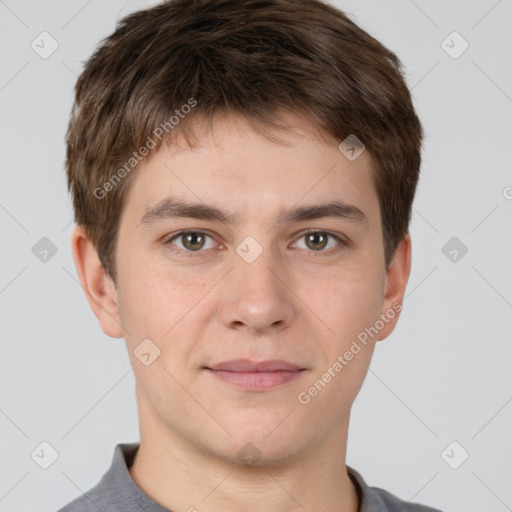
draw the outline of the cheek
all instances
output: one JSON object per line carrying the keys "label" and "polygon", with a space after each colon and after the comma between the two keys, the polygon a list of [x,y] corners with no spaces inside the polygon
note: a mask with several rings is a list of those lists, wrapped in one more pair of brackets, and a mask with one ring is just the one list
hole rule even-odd
{"label": "cheek", "polygon": [[[353,272],[345,272],[333,274],[320,281],[316,280],[314,287],[308,285],[309,290],[304,301],[335,334],[338,339],[338,345],[342,345],[354,337],[367,326],[372,325],[379,316],[382,299],[382,286],[380,277],[369,270],[362,272],[354,270]],[[308,292],[305,287],[304,293]]]}
{"label": "cheek", "polygon": [[188,315],[202,306],[201,299],[215,283],[218,279],[218,275],[205,275],[196,269],[192,272],[188,269],[171,269],[169,265],[159,264],[134,257],[123,266],[119,266],[119,281],[122,285],[119,290],[119,310],[122,323],[128,330],[134,344],[138,339],[149,338],[163,346],[179,332],[183,334],[183,330],[188,324]]}
{"label": "cheek", "polygon": [[[201,300],[219,279],[218,272],[205,273],[196,267],[178,268],[163,257],[157,256],[149,251],[137,250],[136,246],[125,243],[123,252],[119,251],[118,268],[119,285],[118,296],[118,305],[121,323],[130,334],[125,333],[126,345],[132,359],[132,366],[138,369],[137,373],[144,388],[148,386],[158,386],[154,381],[156,374],[163,384],[174,382],[165,371],[164,367],[174,374],[174,367],[184,367],[190,352],[198,338],[197,331],[202,328],[201,322],[208,316],[200,314],[204,311],[204,304]],[[143,367],[135,359],[142,342],[147,339],[151,340],[161,353],[149,367]]]}
{"label": "cheek", "polygon": [[381,303],[378,277],[372,278],[366,277],[339,278],[326,289],[327,293],[315,295],[314,299],[322,320],[335,334],[326,331],[326,335],[321,337],[323,355],[317,359],[318,364],[304,391],[307,396],[314,397],[308,406],[310,414],[326,418],[326,423],[340,421],[350,408],[362,385],[366,376],[375,345],[376,338],[364,337],[367,328],[374,325],[379,316]]}

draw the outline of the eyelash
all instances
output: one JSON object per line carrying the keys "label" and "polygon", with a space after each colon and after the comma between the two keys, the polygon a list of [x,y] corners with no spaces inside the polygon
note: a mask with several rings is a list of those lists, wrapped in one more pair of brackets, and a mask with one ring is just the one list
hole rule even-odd
{"label": "eyelash", "polygon": [[[163,243],[168,246],[168,248],[171,252],[188,257],[197,257],[204,253],[204,249],[196,251],[177,249],[173,247],[172,241],[182,236],[189,234],[202,234],[213,239],[213,237],[204,231],[196,230],[185,230],[177,233],[166,239]],[[336,253],[344,247],[349,247],[348,243],[340,237],[328,231],[316,230],[312,230],[303,232],[297,240],[309,234],[323,234],[336,240],[341,247],[338,247],[327,251],[323,250],[319,251],[307,251],[314,254],[314,256],[329,255]]]}

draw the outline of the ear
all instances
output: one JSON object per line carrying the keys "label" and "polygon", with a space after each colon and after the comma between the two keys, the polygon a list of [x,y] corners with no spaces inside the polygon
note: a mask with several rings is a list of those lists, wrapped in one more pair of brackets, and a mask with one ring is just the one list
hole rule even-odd
{"label": "ear", "polygon": [[76,226],[73,231],[72,236],[72,251],[75,264],[80,281],[90,306],[98,320],[104,333],[113,338],[119,338],[123,337],[123,330],[120,324],[119,317],[117,291],[114,283],[100,262],[93,244],[88,238],[82,226]]}
{"label": "ear", "polygon": [[381,315],[385,315],[384,327],[379,332],[377,340],[382,340],[389,336],[396,326],[402,307],[403,300],[411,268],[411,261],[412,245],[409,233],[407,233],[397,247],[391,263],[386,274]]}

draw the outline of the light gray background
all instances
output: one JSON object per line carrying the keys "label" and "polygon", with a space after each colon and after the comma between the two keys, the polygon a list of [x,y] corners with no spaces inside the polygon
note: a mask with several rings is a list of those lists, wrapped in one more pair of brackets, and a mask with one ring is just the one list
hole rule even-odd
{"label": "light gray background", "polygon": [[[367,379],[354,406],[349,440],[348,463],[361,472],[369,484],[385,488],[403,498],[426,503],[446,511],[497,512],[512,510],[512,390],[511,363],[512,273],[512,172],[510,151],[512,143],[512,1],[345,0],[334,3],[398,55],[404,64],[416,107],[427,134],[422,171],[412,220],[413,266],[401,319],[392,337],[378,344]],[[100,39],[111,33],[118,18],[154,2],[81,0],[55,1],[0,0],[0,66],[1,150],[0,214],[1,238],[0,291],[1,330],[0,389],[0,511],[53,511],[96,484],[111,462],[115,443],[139,441],[133,376],[123,340],[112,340],[102,333],[78,283],[70,249],[72,212],[63,170],[65,134],[75,80]],[[58,459],[45,471],[30,456],[43,440],[49,442],[59,453]],[[42,31],[48,31],[60,46],[48,59],[42,59],[30,46]],[[458,469],[450,468],[440,454],[454,440],[470,454]],[[440,45],[455,30],[469,43],[469,48],[455,60]],[[32,252],[33,245],[46,236],[59,248],[57,254],[44,264]],[[454,236],[468,246],[468,253],[454,263],[443,254],[442,247]],[[452,463],[458,461],[460,447],[450,454]],[[448,42],[456,52],[461,41]]]}

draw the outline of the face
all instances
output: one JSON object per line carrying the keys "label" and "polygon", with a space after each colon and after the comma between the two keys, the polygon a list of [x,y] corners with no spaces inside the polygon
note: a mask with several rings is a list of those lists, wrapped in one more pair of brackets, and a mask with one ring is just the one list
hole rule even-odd
{"label": "face", "polygon": [[[141,427],[169,433],[217,457],[234,461],[252,449],[264,461],[288,461],[333,439],[347,426],[350,408],[364,380],[376,340],[385,338],[393,329],[399,313],[391,304],[401,300],[409,272],[407,250],[400,252],[386,276],[379,205],[370,174],[371,159],[367,151],[351,162],[339,151],[337,141],[319,137],[296,121],[295,130],[279,135],[286,144],[274,143],[256,132],[240,118],[216,118],[213,137],[208,137],[196,148],[161,148],[137,169],[126,200],[120,224],[116,256],[117,286],[112,289],[112,314],[123,328],[119,333],[108,315],[97,313],[106,333],[125,338],[136,379],[139,409],[152,412],[141,419]],[[243,359],[257,367],[228,367],[222,363]],[[380,333],[373,337],[362,334],[377,324]],[[263,371],[257,362],[281,360]],[[175,207],[177,203],[198,205],[185,211]]]}

